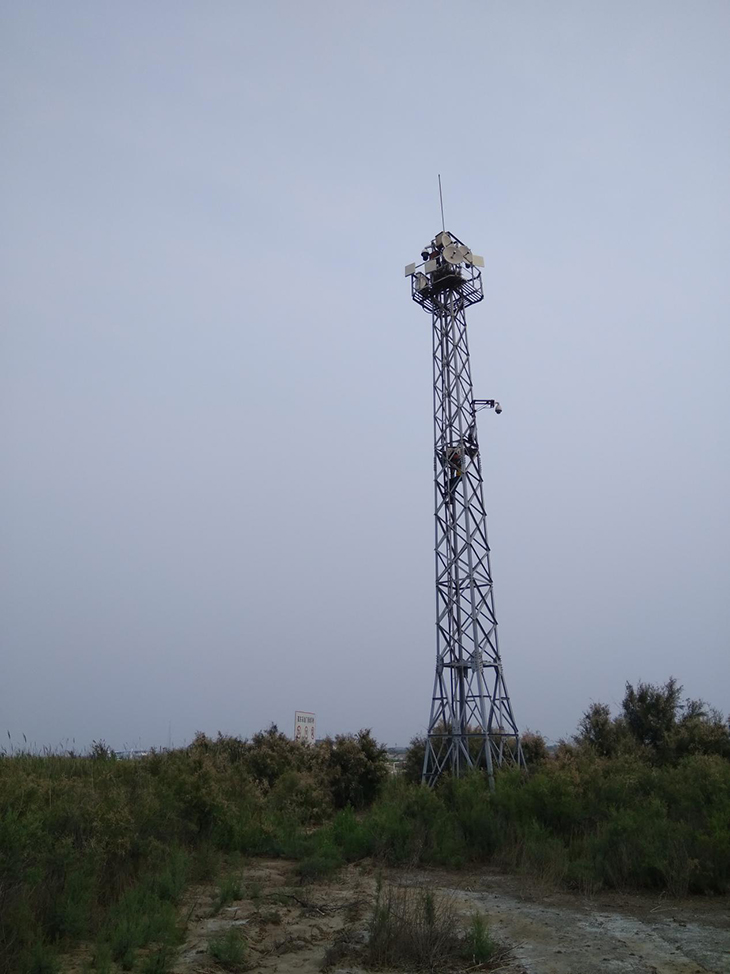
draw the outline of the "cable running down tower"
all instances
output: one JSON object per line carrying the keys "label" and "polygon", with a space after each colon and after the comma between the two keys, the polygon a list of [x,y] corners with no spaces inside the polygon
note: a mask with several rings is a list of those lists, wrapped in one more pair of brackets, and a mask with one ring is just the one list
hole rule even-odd
{"label": "cable running down tower", "polygon": [[473,399],[465,309],[483,299],[481,272],[485,262],[452,234],[442,231],[421,253],[422,263],[407,265],[413,300],[432,316],[433,347],[436,601],[436,669],[422,779],[431,786],[447,770],[457,776],[474,767],[485,769],[493,786],[495,768],[507,763],[525,765],[505,680],[498,645],[480,455],[477,435],[476,412],[483,407],[502,412],[498,401]]}

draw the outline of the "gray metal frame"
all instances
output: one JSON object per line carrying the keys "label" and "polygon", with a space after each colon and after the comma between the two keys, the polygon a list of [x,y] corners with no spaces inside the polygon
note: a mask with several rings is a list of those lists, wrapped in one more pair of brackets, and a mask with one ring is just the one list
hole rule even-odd
{"label": "gray metal frame", "polygon": [[[412,280],[412,296],[432,317],[433,353],[436,604],[436,670],[422,780],[432,786],[446,770],[457,776],[475,767],[485,770],[493,787],[494,768],[507,764],[525,766],[519,736],[505,682],[499,650],[476,418],[477,407],[500,406],[493,400],[473,400],[465,308],[482,300],[481,262],[452,234],[440,234],[423,250],[424,264],[420,272],[411,264],[406,270]],[[461,253],[454,254],[454,243],[461,246]]]}

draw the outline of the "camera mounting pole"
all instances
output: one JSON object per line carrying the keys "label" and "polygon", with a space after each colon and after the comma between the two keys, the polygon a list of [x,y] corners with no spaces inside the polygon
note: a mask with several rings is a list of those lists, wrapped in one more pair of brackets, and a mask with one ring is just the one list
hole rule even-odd
{"label": "camera mounting pole", "polygon": [[501,404],[496,400],[492,399],[480,400],[473,399],[472,402],[472,410],[473,414],[482,409],[487,408],[493,408],[496,414],[500,414],[502,410]]}

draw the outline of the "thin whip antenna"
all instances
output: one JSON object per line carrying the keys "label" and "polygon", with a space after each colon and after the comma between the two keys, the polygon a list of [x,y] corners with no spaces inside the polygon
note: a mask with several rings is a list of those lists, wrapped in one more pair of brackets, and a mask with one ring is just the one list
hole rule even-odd
{"label": "thin whip antenna", "polygon": [[442,222],[442,231],[445,231],[444,208],[443,205],[443,200],[441,179],[441,175],[438,173],[439,194],[440,198],[440,203]]}

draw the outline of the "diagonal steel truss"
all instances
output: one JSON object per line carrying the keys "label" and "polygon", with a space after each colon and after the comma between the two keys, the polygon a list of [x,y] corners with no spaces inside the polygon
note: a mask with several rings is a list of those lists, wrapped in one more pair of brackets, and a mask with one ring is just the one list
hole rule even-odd
{"label": "diagonal steel truss", "polygon": [[432,242],[424,275],[411,271],[413,298],[432,315],[433,346],[436,604],[437,649],[435,679],[422,779],[432,786],[446,770],[458,776],[474,766],[485,769],[492,784],[494,767],[508,763],[524,765],[519,736],[505,682],[499,652],[480,457],[467,336],[466,307],[483,299],[481,273],[467,258],[458,264],[453,250],[444,260],[441,237],[458,246],[460,242],[453,235],[442,234]]}

